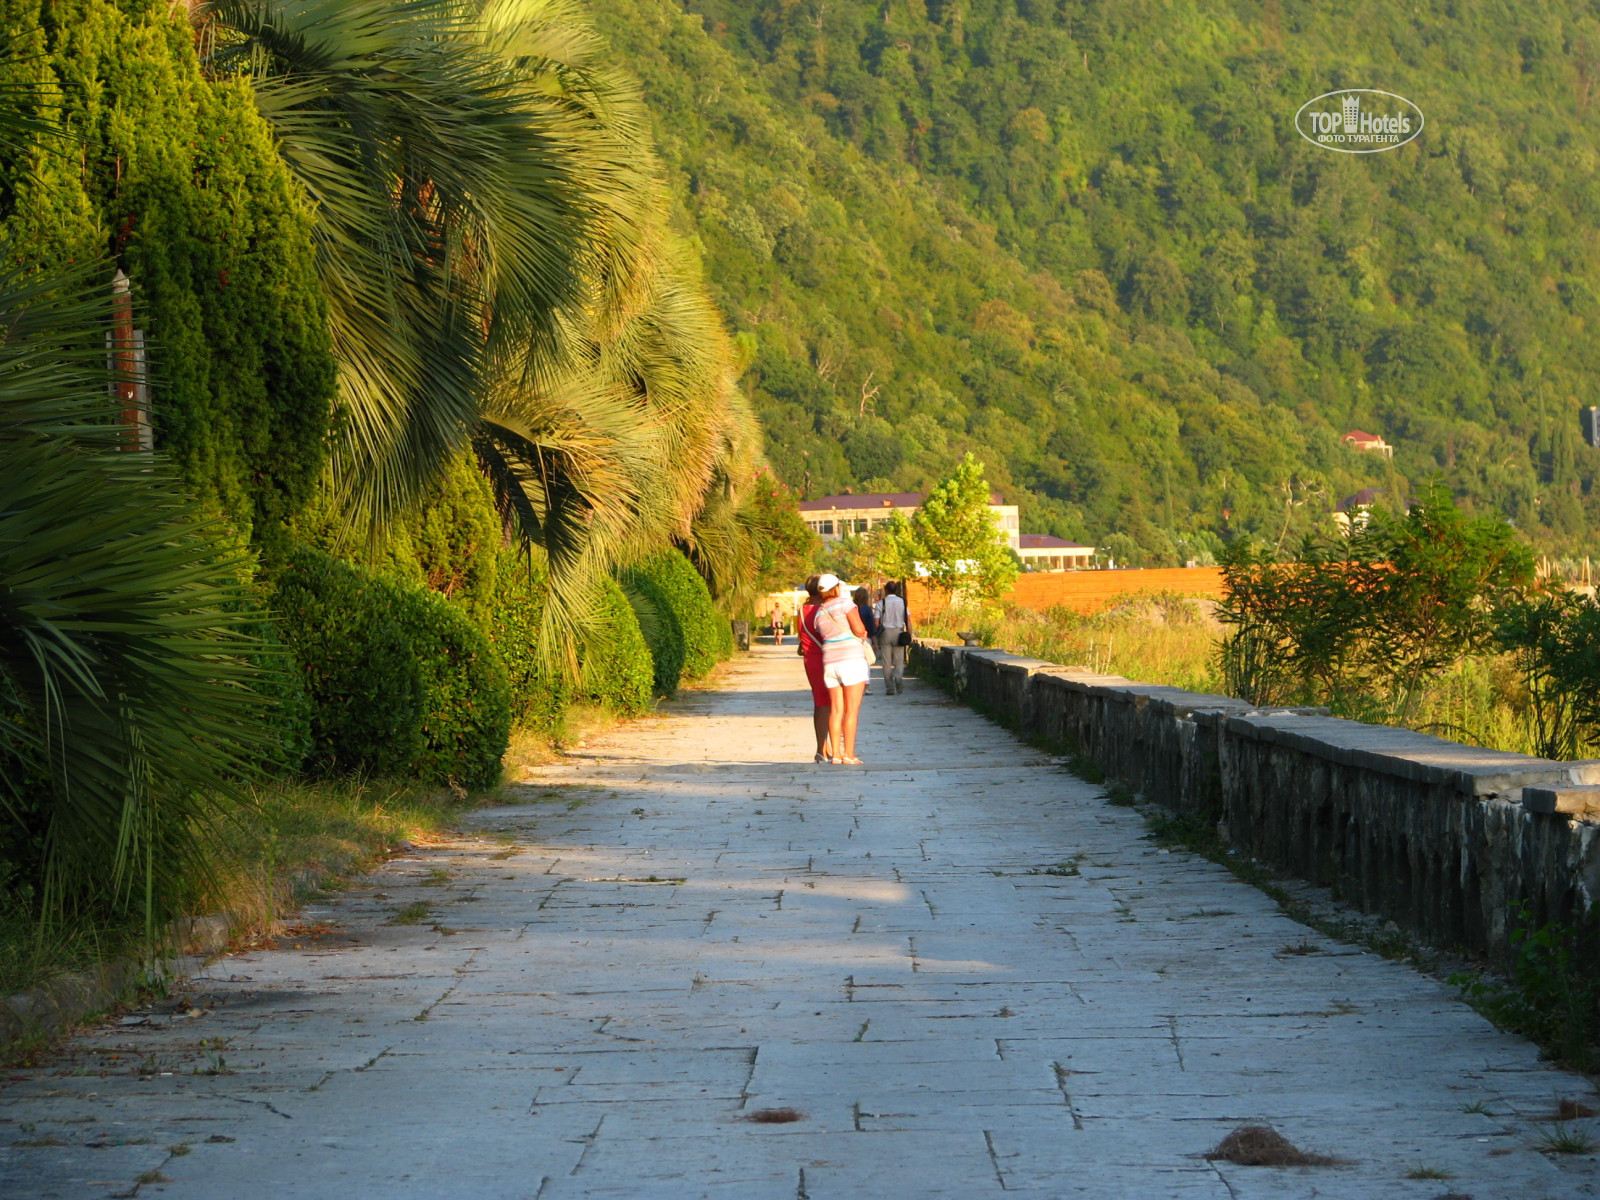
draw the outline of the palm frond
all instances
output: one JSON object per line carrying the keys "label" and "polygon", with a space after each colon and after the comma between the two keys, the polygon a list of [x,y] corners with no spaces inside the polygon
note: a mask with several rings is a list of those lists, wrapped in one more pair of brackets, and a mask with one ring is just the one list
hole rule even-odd
{"label": "palm frond", "polygon": [[382,515],[399,509],[471,438],[487,360],[503,352],[539,360],[550,348],[556,310],[579,295],[579,265],[592,239],[597,207],[582,171],[605,153],[591,149],[583,121],[488,47],[477,16],[456,0],[214,0],[202,13],[212,70],[249,70],[254,76],[259,107],[277,134],[284,159],[317,209],[317,251],[348,415],[347,442],[336,463],[356,506]]}
{"label": "palm frond", "polygon": [[42,838],[41,880],[45,904],[57,908],[88,901],[144,908],[151,917],[204,855],[198,826],[228,799],[230,787],[250,777],[267,744],[264,701],[249,687],[254,670],[244,656],[262,649],[243,629],[259,618],[243,584],[238,554],[223,550],[169,471],[152,455],[116,449],[103,338],[112,321],[106,267],[28,283],[0,276],[0,627],[0,804],[30,837]]}

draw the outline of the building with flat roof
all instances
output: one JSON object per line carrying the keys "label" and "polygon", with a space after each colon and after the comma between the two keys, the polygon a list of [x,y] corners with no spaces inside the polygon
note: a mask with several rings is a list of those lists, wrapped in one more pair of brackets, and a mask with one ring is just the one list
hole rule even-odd
{"label": "building with flat roof", "polygon": [[[826,544],[847,536],[867,534],[899,513],[909,518],[919,508],[925,497],[923,493],[875,493],[830,495],[800,502],[798,506],[803,520]],[[1005,504],[999,493],[991,493],[990,511],[1011,549],[1018,550],[1020,543],[1018,506]]]}
{"label": "building with flat roof", "polygon": [[1016,549],[1026,569],[1037,572],[1089,569],[1094,566],[1095,547],[1072,542],[1051,535],[1035,534],[1021,534]]}

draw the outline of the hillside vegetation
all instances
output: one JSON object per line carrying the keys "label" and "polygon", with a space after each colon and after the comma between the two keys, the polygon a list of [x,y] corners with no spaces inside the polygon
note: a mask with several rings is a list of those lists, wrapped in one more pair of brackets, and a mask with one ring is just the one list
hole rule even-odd
{"label": "hillside vegetation", "polygon": [[[1285,544],[1362,486],[1404,498],[1437,472],[1470,510],[1503,513],[1548,552],[1589,550],[1596,455],[1578,436],[1578,406],[1595,403],[1597,153],[1589,133],[1600,66],[1600,24],[1586,4],[1491,5],[1103,0],[689,0],[594,0],[600,26],[642,82],[682,211],[733,326],[776,469],[807,496],[847,487],[924,487],[971,449],[1023,511],[1025,529],[1097,541],[1149,565],[1201,557],[1239,529]],[[1294,133],[1293,115],[1306,100],[1337,87],[1383,88],[1415,100],[1428,119],[1421,138],[1394,152],[1352,157],[1315,148]],[[1359,426],[1396,445],[1393,463],[1344,448],[1339,435]]]}

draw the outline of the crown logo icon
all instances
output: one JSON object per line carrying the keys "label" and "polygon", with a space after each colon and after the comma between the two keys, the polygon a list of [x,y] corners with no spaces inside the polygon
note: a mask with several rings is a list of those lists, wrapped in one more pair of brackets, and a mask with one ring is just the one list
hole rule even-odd
{"label": "crown logo icon", "polygon": [[1358,129],[1360,105],[1359,96],[1353,94],[1342,97],[1342,118],[1343,128],[1348,132],[1354,132]]}

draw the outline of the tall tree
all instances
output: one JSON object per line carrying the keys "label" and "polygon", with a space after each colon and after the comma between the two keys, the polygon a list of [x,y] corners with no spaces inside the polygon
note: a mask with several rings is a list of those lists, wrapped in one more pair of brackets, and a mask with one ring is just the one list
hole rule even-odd
{"label": "tall tree", "polygon": [[879,570],[892,576],[915,578],[948,595],[959,591],[987,601],[997,600],[1009,590],[1020,569],[990,508],[992,492],[982,465],[969,452],[951,475],[934,486],[909,520],[897,513],[885,529],[878,564]]}

